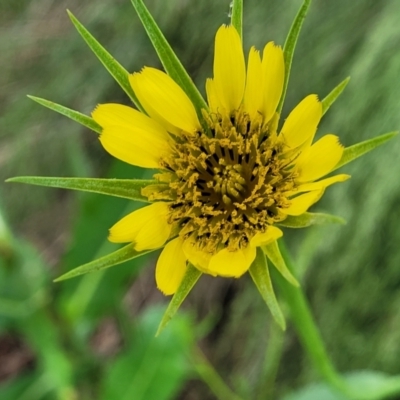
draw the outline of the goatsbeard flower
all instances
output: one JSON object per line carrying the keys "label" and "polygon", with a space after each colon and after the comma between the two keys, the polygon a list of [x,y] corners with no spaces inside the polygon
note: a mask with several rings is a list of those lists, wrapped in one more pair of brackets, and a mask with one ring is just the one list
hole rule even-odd
{"label": "goatsbeard flower", "polygon": [[234,26],[221,26],[215,37],[214,77],[206,82],[208,109],[203,109],[200,116],[184,91],[172,78],[160,70],[146,67],[141,72],[130,75],[130,84],[147,115],[127,106],[116,104],[100,104],[91,115],[102,128],[100,140],[105,149],[113,156],[132,165],[159,170],[155,177],[158,182],[143,188],[142,193],[152,203],[126,216],[110,229],[110,241],[118,243],[132,242],[136,251],[163,248],[156,267],[157,286],[165,294],[174,294],[183,279],[189,262],[202,272],[215,276],[239,277],[248,271],[256,256],[257,248],[272,244],[284,234],[277,225],[289,216],[300,216],[319,200],[329,185],[347,180],[350,176],[342,174],[323,178],[335,168],[342,156],[344,150],[336,135],[329,134],[314,142],[314,138],[322,113],[322,106],[316,95],[309,95],[298,104],[279,128],[278,104],[283,91],[285,67],[282,49],[270,41],[261,53],[251,47],[246,65],[240,37]]}

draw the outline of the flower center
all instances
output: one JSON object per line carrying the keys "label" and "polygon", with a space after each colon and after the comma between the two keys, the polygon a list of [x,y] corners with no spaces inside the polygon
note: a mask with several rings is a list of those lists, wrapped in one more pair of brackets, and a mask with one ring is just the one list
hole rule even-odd
{"label": "flower center", "polygon": [[163,160],[163,166],[169,171],[167,195],[172,201],[170,208],[169,223],[178,225],[180,229],[180,236],[186,239],[193,235],[196,245],[205,252],[213,253],[225,247],[232,251],[246,247],[253,236],[259,232],[265,232],[269,226],[285,218],[280,210],[289,206],[288,194],[294,187],[294,176],[289,166],[288,158],[283,156],[283,143],[277,139],[275,122],[263,127],[261,117],[255,121],[250,121],[247,115],[239,110],[233,117],[225,119],[218,115],[205,115],[209,128],[209,135],[202,131],[192,135],[184,133],[178,138],[172,155]]}

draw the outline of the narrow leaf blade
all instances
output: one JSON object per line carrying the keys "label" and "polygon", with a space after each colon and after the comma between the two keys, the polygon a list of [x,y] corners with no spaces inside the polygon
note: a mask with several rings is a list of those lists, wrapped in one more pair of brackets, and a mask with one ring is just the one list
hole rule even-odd
{"label": "narrow leaf blade", "polygon": [[41,186],[75,190],[90,192],[125,198],[136,201],[149,202],[148,198],[141,194],[141,189],[151,184],[157,183],[157,181],[151,180],[129,179],[105,179],[83,178],[44,177],[28,176],[9,178],[6,182],[13,182],[29,184]]}
{"label": "narrow leaf blade", "polygon": [[341,159],[334,169],[335,170],[345,165],[367,153],[375,148],[380,146],[397,135],[399,133],[396,131],[390,132],[379,136],[356,144],[349,147],[345,148]]}
{"label": "narrow leaf blade", "polygon": [[284,227],[291,228],[303,228],[308,227],[314,225],[337,224],[342,224],[342,225],[346,224],[346,220],[340,217],[334,215],[323,213],[312,213],[306,212],[299,216],[289,216],[284,220],[279,223],[279,225]]}
{"label": "narrow leaf blade", "polygon": [[100,271],[122,263],[148,253],[154,250],[149,250],[139,251],[139,252],[135,250],[132,243],[131,243],[116,251],[98,259],[85,264],[78,267],[62,275],[54,280],[54,282],[57,282],[73,278],[87,273]]}
{"label": "narrow leaf blade", "polygon": [[264,246],[263,247],[263,251],[271,261],[275,267],[287,281],[291,283],[293,286],[298,287],[300,286],[297,280],[292,274],[288,268],[278,246],[277,242],[276,240]]}
{"label": "narrow leaf blade", "polygon": [[269,273],[267,261],[265,256],[261,249],[257,247],[257,253],[256,258],[249,270],[250,275],[256,286],[259,292],[270,310],[272,315],[282,330],[286,330],[286,323],[278,302],[276,298]]}
{"label": "narrow leaf blade", "polygon": [[178,289],[172,298],[164,314],[157,331],[156,336],[158,336],[166,326],[173,317],[178,310],[180,306],[202,274],[199,270],[189,263],[184,277]]}
{"label": "narrow leaf blade", "polygon": [[92,130],[97,133],[101,133],[102,128],[90,117],[79,112],[45,99],[29,95],[27,97],[43,106],[52,110],[67,117]]}
{"label": "narrow leaf blade", "polygon": [[120,64],[111,55],[89,32],[69,10],[67,10],[69,16],[71,20],[78,32],[93,52],[108,71],[125,92],[140,111],[144,112],[139,101],[130,85],[128,76],[129,74],[127,70]]}
{"label": "narrow leaf blade", "polygon": [[231,17],[231,23],[235,28],[239,34],[240,38],[242,38],[242,33],[243,13],[243,0],[233,0],[232,4]]}
{"label": "narrow leaf blade", "polygon": [[174,52],[148,10],[142,0],[131,0],[132,3],[160,59],[160,60],[169,76],[185,91],[195,107],[198,116],[204,128],[206,128],[201,111],[203,109],[208,109],[207,105],[197,88],[194,84],[187,72]]}
{"label": "narrow leaf blade", "polygon": [[322,107],[322,115],[323,115],[327,112],[330,107],[336,100],[340,95],[346,87],[350,80],[350,77],[348,77],[339,84],[321,101]]}
{"label": "narrow leaf blade", "polygon": [[284,45],[284,49],[283,50],[284,54],[285,66],[285,75],[284,84],[280,101],[277,110],[280,115],[284,102],[288,84],[289,80],[293,56],[300,31],[311,3],[311,0],[304,0],[303,4],[299,10],[293,22]]}

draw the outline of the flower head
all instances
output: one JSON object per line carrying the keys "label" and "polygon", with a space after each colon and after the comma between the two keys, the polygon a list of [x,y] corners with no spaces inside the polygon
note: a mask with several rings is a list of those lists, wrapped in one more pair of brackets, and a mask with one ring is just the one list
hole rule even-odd
{"label": "flower head", "polygon": [[282,49],[270,41],[261,53],[251,47],[246,65],[240,37],[233,26],[222,26],[215,36],[214,77],[206,82],[208,108],[198,112],[182,88],[164,72],[148,67],[130,76],[130,84],[147,115],[127,106],[112,104],[99,105],[93,113],[93,118],[102,128],[101,143],[110,154],[132,165],[160,169],[155,176],[157,182],[143,189],[142,194],[153,203],[126,216],[110,229],[110,240],[114,242],[132,242],[137,250],[155,249],[165,246],[157,262],[156,277],[158,287],[166,294],[174,294],[182,280],[189,262],[202,272],[227,277],[239,277],[249,269],[256,256],[256,249],[272,243],[284,234],[277,225],[289,216],[299,216],[322,197],[325,187],[350,178],[343,174],[321,179],[335,168],[343,154],[343,148],[336,135],[329,134],[314,142],[314,138],[322,113],[322,106],[316,95],[309,95],[297,105],[280,128],[277,107],[282,95],[285,68]]}

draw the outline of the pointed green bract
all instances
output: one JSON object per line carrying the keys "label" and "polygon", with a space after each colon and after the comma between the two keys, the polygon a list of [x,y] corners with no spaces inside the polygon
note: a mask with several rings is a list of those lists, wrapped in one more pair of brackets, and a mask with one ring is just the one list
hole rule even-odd
{"label": "pointed green bract", "polygon": [[131,0],[134,7],[158,55],[160,60],[169,76],[183,89],[190,99],[195,107],[199,119],[205,129],[207,129],[201,110],[209,108],[197,88],[169,44],[145,5],[142,0]]}
{"label": "pointed green bract", "polygon": [[12,182],[30,184],[41,186],[52,187],[90,192],[98,193],[112,196],[125,198],[136,201],[149,202],[148,198],[141,194],[141,189],[149,185],[157,183],[157,181],[151,180],[129,179],[105,179],[83,178],[44,177],[30,176],[9,178],[6,182]]}
{"label": "pointed green bract", "polygon": [[394,132],[390,132],[368,140],[359,143],[345,148],[341,159],[334,169],[335,170],[345,165],[358,158],[379,146],[385,143],[389,140],[396,136],[399,132],[395,131]]}
{"label": "pointed green bract", "polygon": [[278,302],[276,298],[269,273],[267,261],[265,256],[260,248],[257,248],[257,253],[256,257],[249,270],[250,275],[256,286],[259,292],[270,310],[272,315],[282,330],[286,330],[286,323]]}
{"label": "pointed green bract", "polygon": [[90,129],[97,133],[101,133],[102,129],[100,125],[95,122],[92,118],[77,111],[68,108],[56,103],[40,98],[34,96],[28,95],[27,97],[47,108],[48,108],[69,118]]}
{"label": "pointed green bract", "polygon": [[77,19],[69,10],[67,10],[69,17],[77,30],[93,52],[129,97],[131,100],[140,111],[145,112],[141,106],[139,101],[130,85],[128,76],[129,76],[128,71],[119,64],[103,46],[99,43]]}
{"label": "pointed green bract", "polygon": [[240,38],[242,38],[242,32],[243,12],[243,0],[233,0],[232,2],[231,19],[231,23],[235,28],[239,34]]}
{"label": "pointed green bract", "polygon": [[334,215],[322,213],[312,213],[306,212],[298,216],[289,216],[284,220],[277,223],[281,226],[289,228],[303,228],[308,227],[314,225],[337,224],[342,224],[342,225],[346,224],[346,220],[340,217]]}
{"label": "pointed green bract", "polygon": [[344,80],[338,85],[321,101],[322,107],[322,114],[324,115],[328,110],[332,104],[333,104],[343,91],[349,82],[350,81],[350,77],[348,77]]}
{"label": "pointed green bract", "polygon": [[54,282],[57,282],[73,278],[87,273],[100,271],[122,263],[138,257],[148,253],[155,250],[146,250],[138,252],[134,249],[134,245],[131,243],[116,251],[98,259],[90,262],[86,264],[80,266],[70,271],[55,279]]}
{"label": "pointed green bract", "polygon": [[271,261],[275,267],[282,275],[286,280],[296,287],[300,286],[297,280],[292,274],[286,265],[285,261],[281,253],[276,240],[262,247],[264,252]]}
{"label": "pointed green bract", "polygon": [[301,28],[305,18],[308,10],[311,4],[311,0],[304,0],[303,4],[297,14],[293,22],[283,48],[285,65],[285,73],[284,84],[280,101],[277,110],[280,115],[284,102],[290,74],[292,61],[294,52]]}
{"label": "pointed green bract", "polygon": [[189,263],[185,274],[181,283],[178,288],[176,292],[173,296],[167,308],[159,325],[156,335],[157,336],[159,335],[176,313],[184,300],[187,296],[195,284],[202,274],[199,270]]}

